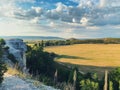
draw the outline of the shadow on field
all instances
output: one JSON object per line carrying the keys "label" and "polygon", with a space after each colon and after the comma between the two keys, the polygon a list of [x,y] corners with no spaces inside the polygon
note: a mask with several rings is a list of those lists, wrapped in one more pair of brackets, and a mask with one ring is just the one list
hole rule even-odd
{"label": "shadow on field", "polygon": [[89,72],[92,73],[97,73],[99,78],[102,78],[104,75],[105,70],[108,70],[108,72],[112,71],[114,69],[118,67],[108,67],[104,66],[106,67],[101,66],[97,66],[85,65],[79,65],[68,63],[57,62],[60,64],[64,66],[65,66],[70,69],[76,67],[78,67],[79,72],[84,74]]}
{"label": "shadow on field", "polygon": [[87,60],[91,60],[88,58],[75,56],[65,55],[58,55],[57,58],[58,59],[64,58],[69,59],[80,59]]}

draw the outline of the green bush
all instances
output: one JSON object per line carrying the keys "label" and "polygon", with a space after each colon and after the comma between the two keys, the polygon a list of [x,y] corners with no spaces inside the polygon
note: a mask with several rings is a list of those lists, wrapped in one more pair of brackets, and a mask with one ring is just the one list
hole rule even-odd
{"label": "green bush", "polygon": [[80,82],[81,90],[99,90],[99,84],[96,82],[89,80],[91,79],[87,79],[85,80],[81,80]]}
{"label": "green bush", "polygon": [[0,61],[0,84],[1,84],[3,80],[3,76],[7,69],[5,65],[1,59]]}
{"label": "green bush", "polygon": [[13,54],[9,53],[8,55],[8,59],[9,59],[15,64],[19,62],[15,59],[15,58]]}

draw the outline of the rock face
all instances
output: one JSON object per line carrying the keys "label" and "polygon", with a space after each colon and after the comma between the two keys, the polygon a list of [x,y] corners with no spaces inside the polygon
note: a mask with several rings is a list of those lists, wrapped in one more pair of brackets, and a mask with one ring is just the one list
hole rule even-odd
{"label": "rock face", "polygon": [[27,51],[27,47],[25,43],[24,44],[23,40],[19,39],[9,39],[11,40],[6,40],[6,46],[10,47],[9,48],[9,53],[13,54],[16,59],[19,63],[19,66],[23,68],[27,67],[26,66],[26,59],[25,52]]}

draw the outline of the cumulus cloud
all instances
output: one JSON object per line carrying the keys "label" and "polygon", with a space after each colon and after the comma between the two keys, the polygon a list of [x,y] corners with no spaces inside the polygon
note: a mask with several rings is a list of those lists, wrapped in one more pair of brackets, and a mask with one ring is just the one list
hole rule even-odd
{"label": "cumulus cloud", "polygon": [[[117,31],[119,29],[120,21],[120,4],[119,0],[68,0],[77,3],[77,4],[72,6],[71,4],[69,5],[61,2],[53,3],[55,4],[50,4],[47,6],[43,7],[37,3],[37,5],[34,5],[35,2],[36,4],[36,0],[1,0],[0,3],[0,22],[2,22],[5,17],[7,22],[8,21],[7,18],[13,19],[17,21],[21,21],[21,25],[28,23],[28,26],[33,27],[35,28],[31,28],[37,30],[37,32],[43,32],[42,30],[53,35],[52,33],[58,33],[58,32],[62,34],[62,33],[66,33],[67,37],[68,35],[73,36],[79,37],[80,35],[77,34],[81,34],[81,37],[84,36],[85,38],[88,34],[89,33],[92,37],[95,33],[96,35],[100,35],[103,33],[107,33],[103,31],[99,32],[100,30],[105,28],[108,32],[108,26],[114,26],[118,27],[117,29],[114,27]],[[29,3],[30,6],[27,8],[25,8],[19,5],[16,5],[16,3],[20,3],[24,5],[25,3]],[[31,32],[33,32],[35,31],[32,31],[30,28]],[[11,25],[11,26],[15,26],[16,24],[15,25]],[[3,29],[4,24],[3,26],[1,26]],[[11,28],[13,28],[9,26],[10,25],[7,25]]]}
{"label": "cumulus cloud", "polygon": [[21,10],[20,12],[16,11],[18,12],[15,12],[15,16],[18,18],[28,19],[32,19],[36,17],[40,17],[43,12],[42,8],[38,7],[32,7],[28,10],[23,10],[25,11]]}
{"label": "cumulus cloud", "polygon": [[[53,19],[57,19],[57,20],[59,19],[65,22],[77,23],[84,24],[82,23],[89,25],[96,25],[100,26],[103,25],[112,24],[110,25],[120,24],[120,11],[119,13],[120,9],[120,5],[116,3],[118,2],[119,4],[118,0],[112,1],[114,0],[101,0],[98,2],[93,2],[96,0],[77,0],[75,1],[79,3],[79,5],[75,7],[71,6],[67,6],[62,4],[57,4],[59,5],[55,8],[57,9],[49,10],[46,15],[48,17],[46,18]],[[66,11],[63,11],[64,10]]]}
{"label": "cumulus cloud", "polygon": [[113,7],[120,6],[120,4],[119,0],[100,0],[99,6],[102,7]]}
{"label": "cumulus cloud", "polygon": [[[0,6],[0,10],[1,14],[0,15],[9,16],[20,19],[29,20],[31,19],[34,22],[39,22],[40,19],[38,19],[42,17],[41,16],[45,17],[47,19],[60,20],[64,22],[77,23],[87,25],[98,25],[98,26],[110,24],[120,24],[120,19],[119,21],[120,15],[120,6],[118,0],[101,0],[98,2],[95,0],[77,0],[73,1],[78,3],[78,6],[68,6],[60,2],[55,5],[57,7],[52,9],[46,10],[44,8],[37,6],[38,7],[30,6],[32,7],[26,10],[21,9],[23,8],[16,8],[14,4],[13,6],[14,3],[9,2],[7,6],[6,5]],[[35,2],[35,0],[21,0],[21,2]],[[12,0],[12,2],[18,1],[16,0]],[[1,3],[3,3],[2,1]]]}

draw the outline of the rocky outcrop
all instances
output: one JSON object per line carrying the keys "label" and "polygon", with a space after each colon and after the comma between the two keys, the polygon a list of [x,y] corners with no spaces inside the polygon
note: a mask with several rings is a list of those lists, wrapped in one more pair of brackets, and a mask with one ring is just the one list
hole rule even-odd
{"label": "rocky outcrop", "polygon": [[10,47],[9,48],[9,53],[13,54],[16,59],[19,63],[18,63],[20,67],[21,67],[23,68],[21,69],[26,68],[26,59],[25,52],[27,51],[27,47],[25,43],[24,44],[23,40],[19,39],[8,39],[10,40],[6,40],[6,46]]}
{"label": "rocky outcrop", "polygon": [[13,76],[9,74],[5,73],[4,78],[4,80],[1,86],[0,85],[0,90],[59,90],[61,89],[56,89],[50,86],[47,86],[35,80],[29,79],[22,79],[17,76]]}

